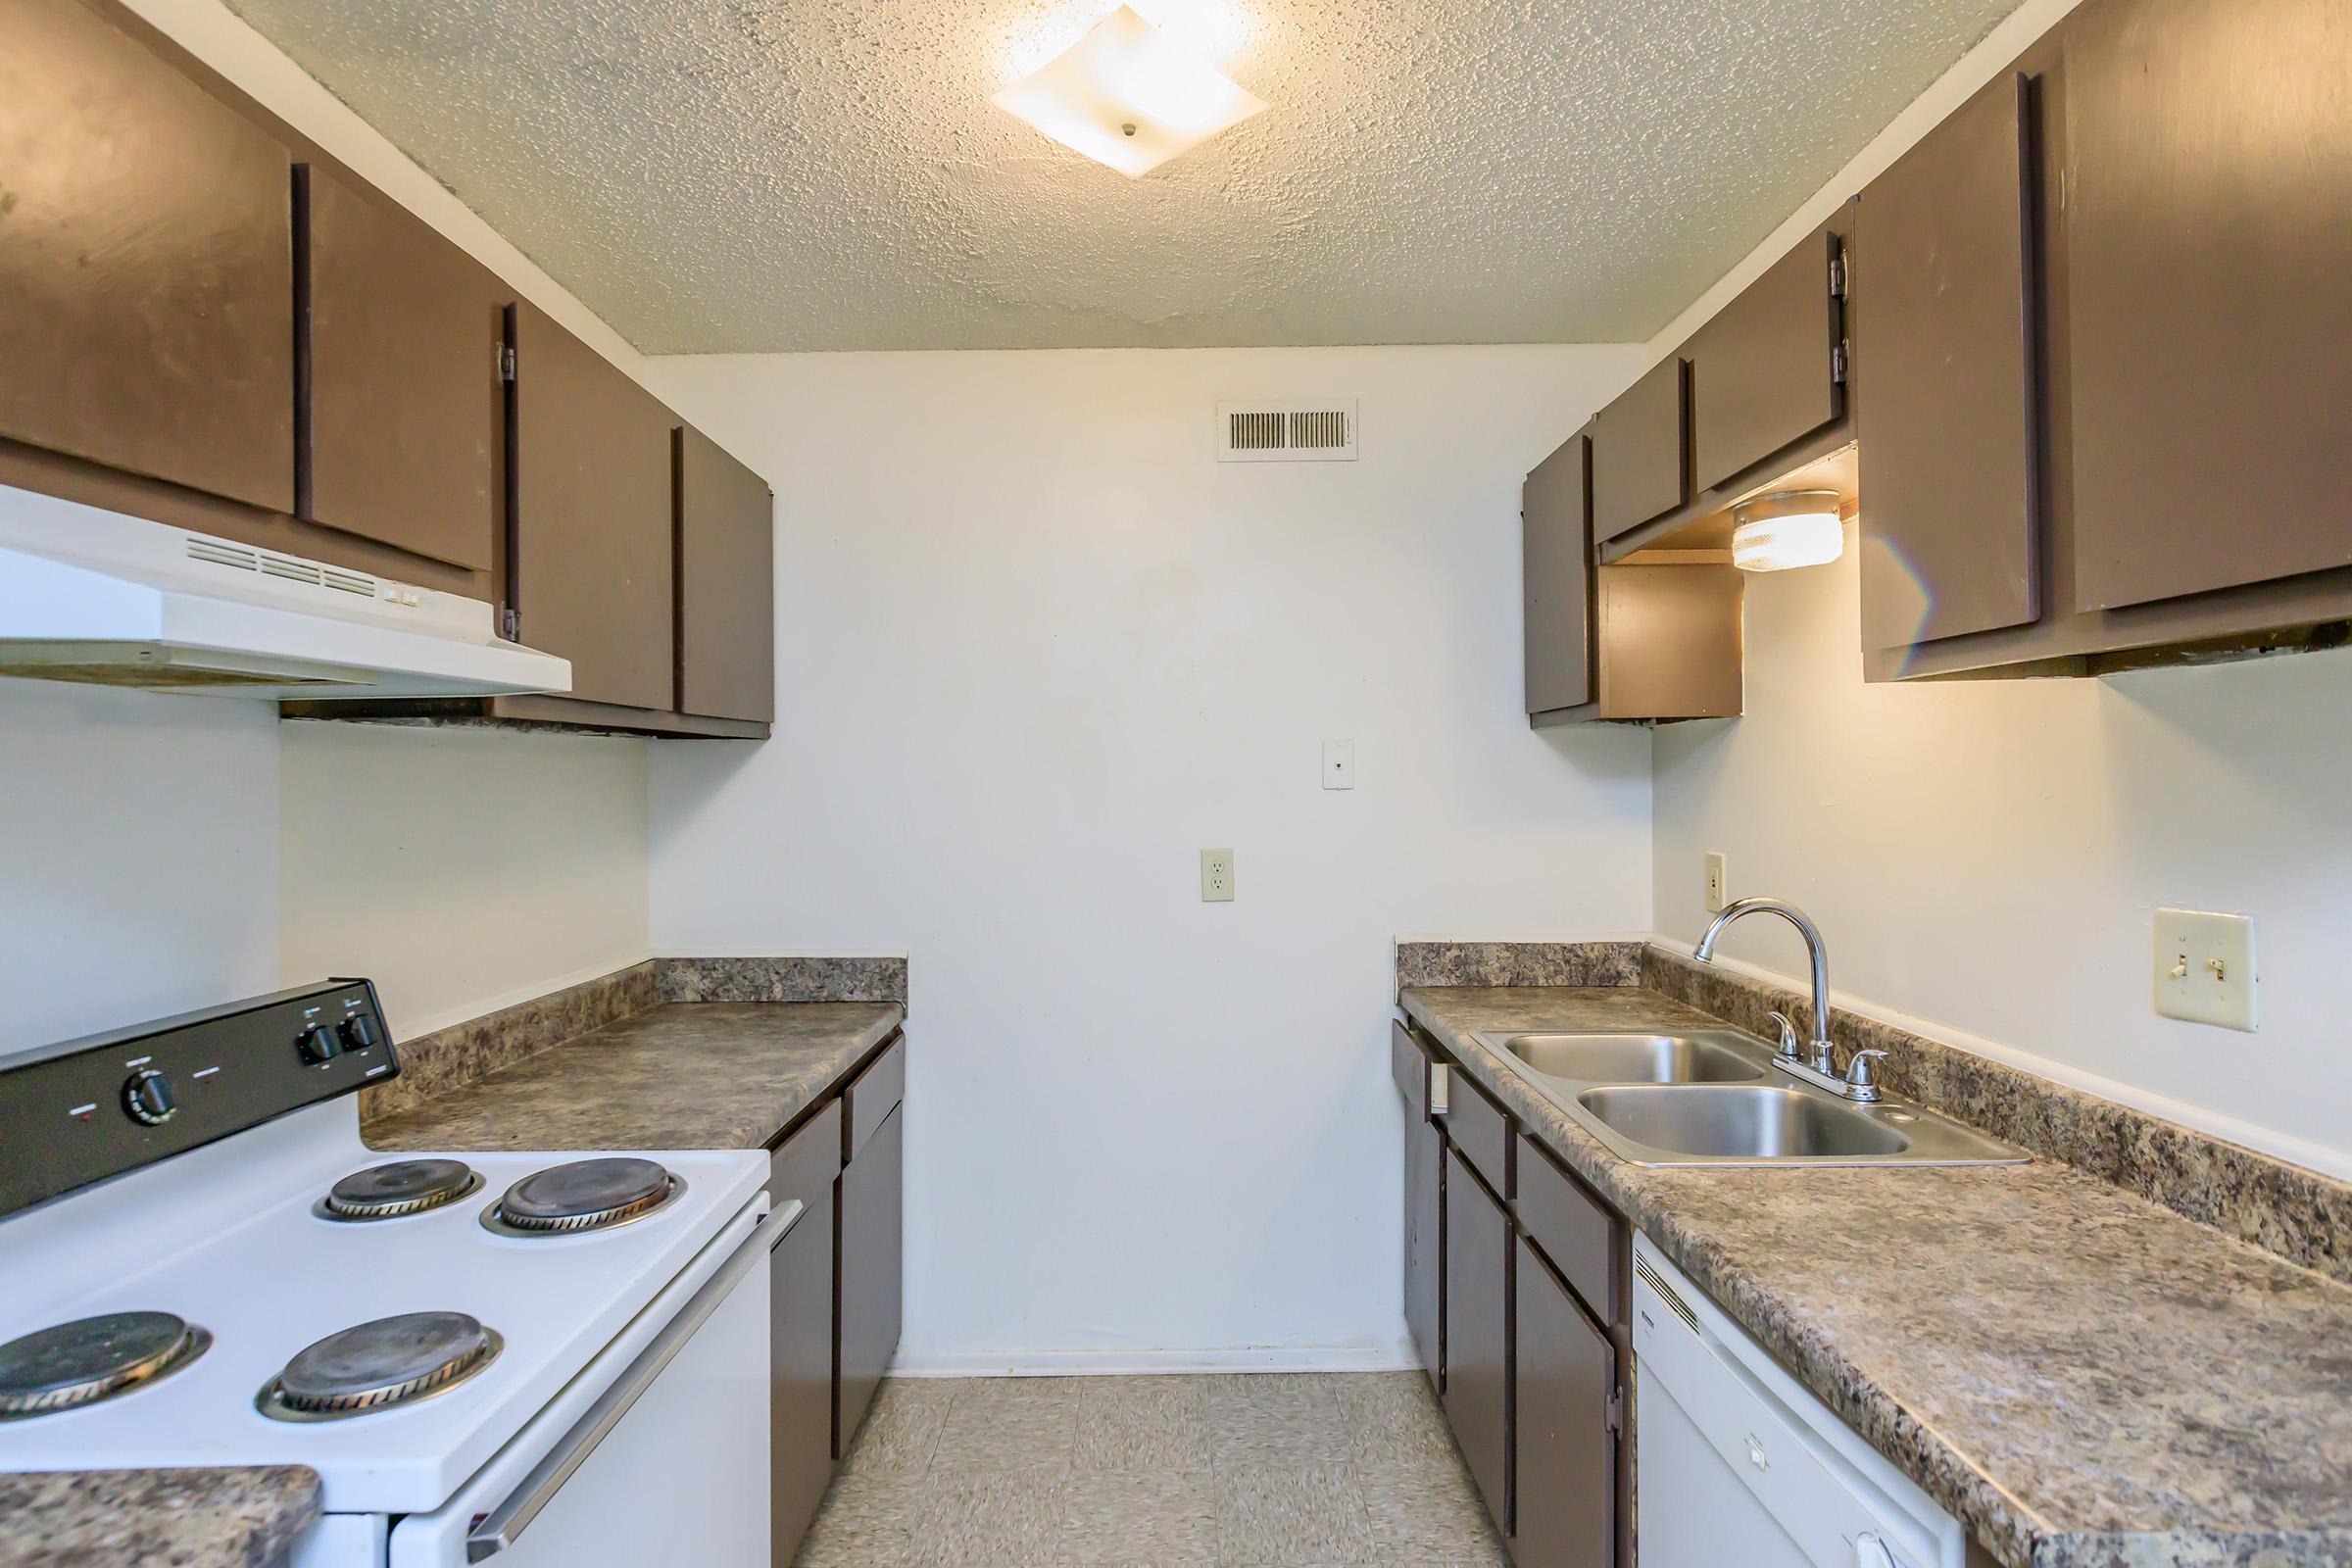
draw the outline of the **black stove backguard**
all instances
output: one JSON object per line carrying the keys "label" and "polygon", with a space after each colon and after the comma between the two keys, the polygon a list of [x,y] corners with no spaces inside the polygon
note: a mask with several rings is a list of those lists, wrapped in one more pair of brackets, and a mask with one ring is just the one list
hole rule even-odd
{"label": "black stove backguard", "polygon": [[0,1216],[226,1137],[291,1111],[398,1075],[398,1060],[371,982],[336,979],[0,1058]]}

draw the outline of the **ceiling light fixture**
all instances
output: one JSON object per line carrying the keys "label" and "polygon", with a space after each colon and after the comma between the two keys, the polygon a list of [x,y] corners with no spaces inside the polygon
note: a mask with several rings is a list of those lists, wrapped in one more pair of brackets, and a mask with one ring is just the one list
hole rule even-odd
{"label": "ceiling light fixture", "polygon": [[1268,107],[1123,4],[1070,48],[996,95],[994,102],[1066,146],[1134,178]]}
{"label": "ceiling light fixture", "polygon": [[1839,514],[1840,496],[1836,490],[1794,490],[1770,493],[1736,505],[1733,509],[1732,552],[1734,564],[1742,570],[1761,572],[1824,564],[1837,561],[1842,553],[1843,531]]}

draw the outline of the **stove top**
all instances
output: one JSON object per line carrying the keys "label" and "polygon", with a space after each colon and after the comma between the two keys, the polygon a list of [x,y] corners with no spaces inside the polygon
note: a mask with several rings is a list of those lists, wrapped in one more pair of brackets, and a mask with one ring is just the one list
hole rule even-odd
{"label": "stove top", "polygon": [[[11,1285],[0,1304],[0,1470],[301,1463],[320,1473],[328,1511],[397,1513],[433,1510],[514,1435],[758,1197],[767,1169],[761,1152],[665,1152],[619,1157],[546,1151],[373,1159],[359,1138],[356,1101],[346,1097],[307,1108],[0,1220],[0,1265]],[[553,1225],[625,1209],[625,1221],[525,1232],[484,1220],[508,1208]]]}

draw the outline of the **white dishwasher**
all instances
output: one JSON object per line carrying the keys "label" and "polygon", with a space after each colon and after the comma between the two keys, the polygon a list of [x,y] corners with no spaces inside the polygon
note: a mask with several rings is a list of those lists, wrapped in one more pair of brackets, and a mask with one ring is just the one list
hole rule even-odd
{"label": "white dishwasher", "polygon": [[1637,1363],[1637,1531],[1641,1568],[1965,1568],[1965,1532],[1924,1491],[1861,1440],[1750,1339],[1646,1239],[1635,1238],[1634,1336]]}

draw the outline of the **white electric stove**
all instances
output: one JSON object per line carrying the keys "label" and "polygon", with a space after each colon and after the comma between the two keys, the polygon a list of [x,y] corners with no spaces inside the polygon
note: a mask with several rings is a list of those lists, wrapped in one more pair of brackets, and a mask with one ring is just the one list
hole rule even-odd
{"label": "white electric stove", "polygon": [[341,981],[0,1061],[0,1470],[301,1464],[319,1473],[327,1517],[296,1548],[298,1568],[428,1568],[499,1557],[502,1564],[766,1563],[766,1252],[798,1217],[798,1204],[769,1215],[761,1152],[552,1152],[384,1155],[362,1145],[353,1090],[398,1070],[369,986]]}

